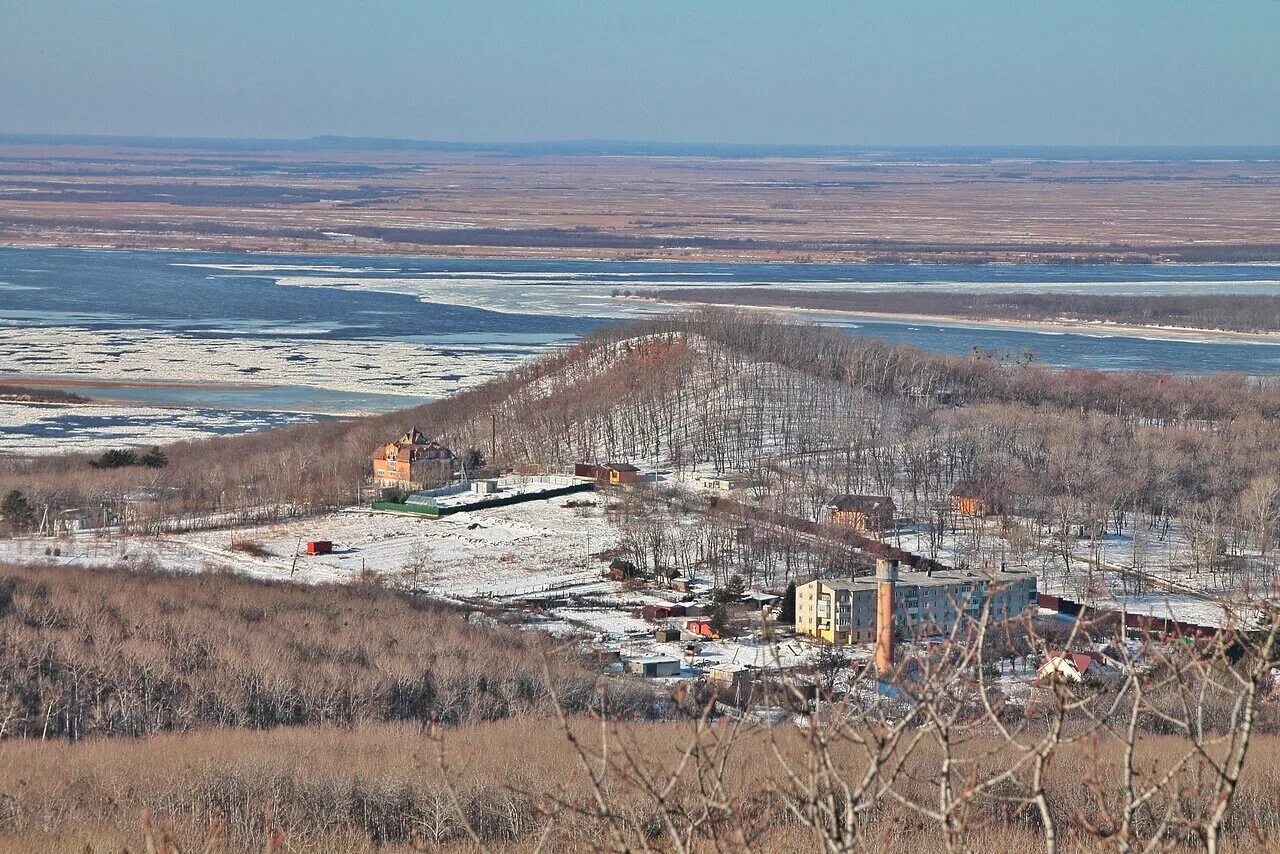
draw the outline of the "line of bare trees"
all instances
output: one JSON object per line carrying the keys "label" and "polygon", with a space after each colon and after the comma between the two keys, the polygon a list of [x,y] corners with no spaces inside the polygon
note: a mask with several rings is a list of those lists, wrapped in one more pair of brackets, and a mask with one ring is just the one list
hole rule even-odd
{"label": "line of bare trees", "polygon": [[[553,651],[554,642],[539,633],[469,624],[464,613],[375,586],[311,587],[263,583],[228,574],[173,576],[142,571],[36,567],[0,567],[0,741],[6,738],[69,739],[108,736],[141,736],[213,726],[250,727],[328,724],[346,726],[382,721],[462,723],[549,712],[548,680],[579,711],[599,700],[595,687],[598,671]],[[630,701],[636,715],[648,714],[650,693],[639,689]]]}

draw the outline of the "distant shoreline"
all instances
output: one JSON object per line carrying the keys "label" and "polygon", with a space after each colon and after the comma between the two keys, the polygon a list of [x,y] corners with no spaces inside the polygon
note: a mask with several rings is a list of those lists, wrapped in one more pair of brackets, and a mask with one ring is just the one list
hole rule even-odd
{"label": "distant shoreline", "polygon": [[586,251],[574,246],[455,242],[452,238],[436,243],[403,242],[385,239],[363,238],[348,241],[325,237],[307,237],[282,240],[252,237],[236,240],[153,241],[112,235],[112,240],[49,239],[46,234],[34,239],[0,239],[0,248],[159,252],[222,252],[255,255],[387,257],[414,259],[738,264],[840,264],[855,265],[896,264],[930,266],[954,265],[991,266],[1030,264],[1082,266],[1197,264],[1232,265],[1280,265],[1280,251],[1270,244],[1230,244],[1219,247],[1200,247],[1193,258],[1166,246],[1138,247],[1130,249],[1075,249],[1065,252],[1052,246],[1008,248],[953,245],[941,250],[910,248],[884,249],[861,246],[842,248],[680,246],[642,249],[627,245],[624,237],[617,245],[602,245]]}
{"label": "distant shoreline", "polygon": [[860,311],[855,310],[768,305],[664,300],[674,305],[698,306],[710,308],[732,308],[793,313],[804,315],[832,315],[874,321],[1014,330],[1024,330],[1054,333],[1117,337],[1135,337],[1144,339],[1210,343],[1225,343],[1229,342],[1280,345],[1280,332],[1244,332],[1169,326],[1122,324],[1107,322],[974,318],[961,315],[943,314],[938,315]]}

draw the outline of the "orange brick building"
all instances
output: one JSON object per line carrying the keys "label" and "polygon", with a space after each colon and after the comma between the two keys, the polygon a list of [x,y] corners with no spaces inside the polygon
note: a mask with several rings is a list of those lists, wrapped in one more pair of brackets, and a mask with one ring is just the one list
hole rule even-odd
{"label": "orange brick building", "polygon": [[372,455],[373,469],[375,486],[382,489],[420,490],[444,484],[452,479],[454,464],[454,453],[437,441],[430,441],[415,427],[395,441],[379,446]]}

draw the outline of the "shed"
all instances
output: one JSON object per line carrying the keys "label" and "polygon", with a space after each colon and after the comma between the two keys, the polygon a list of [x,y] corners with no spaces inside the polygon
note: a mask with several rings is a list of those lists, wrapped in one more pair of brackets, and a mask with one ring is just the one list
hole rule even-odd
{"label": "shed", "polygon": [[614,462],[602,464],[579,463],[574,466],[574,477],[594,479],[599,485],[621,485],[634,483],[639,480],[639,469],[630,463],[622,462]]}
{"label": "shed", "polygon": [[665,620],[686,615],[684,606],[675,604],[655,604],[643,607],[641,612],[644,619],[652,621]]}
{"label": "shed", "polygon": [[743,601],[759,608],[763,608],[771,606],[779,602],[782,598],[777,595],[760,592],[753,592],[743,596]]}
{"label": "shed", "polygon": [[614,558],[610,563],[606,571],[605,575],[612,580],[617,581],[625,581],[634,578],[639,574],[636,567],[632,562],[619,558]]}
{"label": "shed", "polygon": [[624,462],[620,463],[606,463],[602,468],[606,471],[609,484],[624,484],[635,483],[639,478],[639,468],[629,463]]}
{"label": "shed", "polygon": [[707,672],[709,681],[723,685],[731,685],[741,679],[749,677],[750,669],[747,665],[736,662],[723,662],[710,667]]}
{"label": "shed", "polygon": [[704,619],[688,620],[685,627],[691,633],[700,637],[711,639],[718,639],[720,634],[712,628],[709,620]]}
{"label": "shed", "polygon": [[681,630],[669,627],[660,628],[655,631],[655,640],[658,642],[678,642],[681,638]]}
{"label": "shed", "polygon": [[678,675],[681,669],[681,663],[678,658],[666,656],[645,656],[628,659],[626,663],[627,672],[651,678],[660,678]]}
{"label": "shed", "polygon": [[976,517],[984,517],[990,515],[1003,515],[1006,511],[1006,504],[1002,492],[997,485],[989,481],[982,481],[975,479],[965,479],[956,483],[951,492],[952,506],[953,511],[960,514]]}
{"label": "shed", "polygon": [[312,555],[328,554],[332,552],[333,548],[333,542],[325,540],[316,540],[307,542],[305,548],[307,554]]}

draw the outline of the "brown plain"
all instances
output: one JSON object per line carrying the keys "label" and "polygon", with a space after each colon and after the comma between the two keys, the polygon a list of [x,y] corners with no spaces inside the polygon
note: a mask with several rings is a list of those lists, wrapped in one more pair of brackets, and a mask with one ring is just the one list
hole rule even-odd
{"label": "brown plain", "polygon": [[1151,261],[1252,261],[1280,259],[1280,162],[1080,162],[1021,160],[910,160],[901,155],[853,158],[740,158],[497,154],[402,150],[226,150],[0,143],[0,244],[400,255],[760,261]]}

